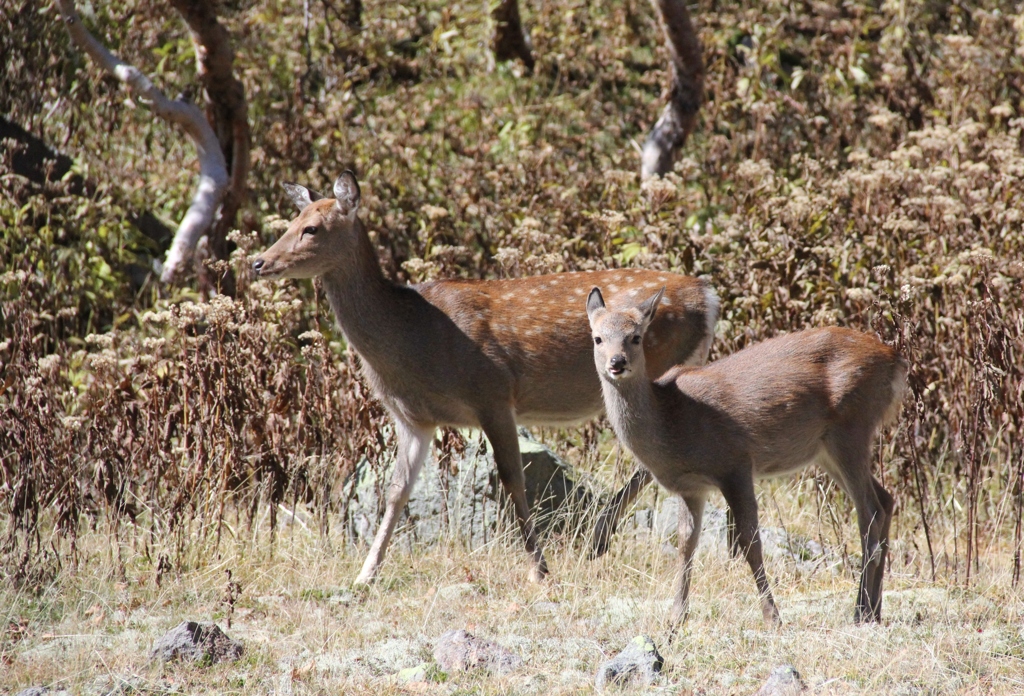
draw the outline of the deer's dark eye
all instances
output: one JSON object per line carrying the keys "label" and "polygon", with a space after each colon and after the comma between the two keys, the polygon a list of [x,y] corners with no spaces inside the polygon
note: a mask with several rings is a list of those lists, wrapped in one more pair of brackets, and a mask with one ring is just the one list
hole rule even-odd
{"label": "deer's dark eye", "polygon": [[302,236],[309,235],[315,235],[317,231],[317,226],[306,226],[302,231]]}
{"label": "deer's dark eye", "polygon": [[641,336],[639,335],[634,335],[631,340],[633,344],[640,344],[641,342]]}
{"label": "deer's dark eye", "polygon": [[598,336],[595,336],[594,338],[594,342],[596,345],[600,345],[602,343],[602,339]]}

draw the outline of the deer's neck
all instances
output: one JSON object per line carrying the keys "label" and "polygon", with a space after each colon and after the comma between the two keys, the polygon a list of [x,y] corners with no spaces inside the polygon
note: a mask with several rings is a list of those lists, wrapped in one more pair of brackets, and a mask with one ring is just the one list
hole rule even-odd
{"label": "deer's neck", "polygon": [[384,276],[372,244],[364,232],[360,229],[354,256],[347,259],[345,267],[333,269],[322,276],[322,283],[328,301],[347,340],[364,359],[375,362],[374,357],[394,344],[394,331],[396,320],[401,321],[404,295],[408,293],[407,289],[398,287]]}
{"label": "deer's neck", "polygon": [[652,448],[657,441],[660,421],[655,395],[652,384],[641,371],[635,378],[612,383],[602,377],[601,381],[607,414],[617,435],[632,452],[649,468],[653,462],[646,461],[654,455]]}

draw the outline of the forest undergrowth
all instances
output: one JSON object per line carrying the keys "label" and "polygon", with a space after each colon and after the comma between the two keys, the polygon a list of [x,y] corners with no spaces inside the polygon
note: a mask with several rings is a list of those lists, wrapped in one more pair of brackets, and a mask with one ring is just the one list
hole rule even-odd
{"label": "forest undergrowth", "polygon": [[[876,333],[909,357],[911,389],[900,422],[883,433],[877,457],[878,476],[897,497],[895,574],[958,591],[996,587],[1018,611],[1024,498],[1024,13],[1009,2],[701,2],[691,9],[704,46],[707,91],[699,126],[667,177],[640,182],[638,146],[661,110],[666,61],[654,14],[644,2],[533,2],[523,6],[539,61],[534,75],[490,58],[487,3],[366,3],[362,31],[345,27],[334,1],[302,4],[262,1],[218,5],[237,52],[236,71],[246,87],[253,137],[251,185],[229,262],[238,278],[235,296],[160,285],[152,272],[167,247],[131,224],[137,211],[151,211],[173,226],[185,212],[197,172],[191,147],[73,49],[53,7],[17,0],[2,7],[0,112],[75,160],[64,178],[39,184],[13,173],[13,147],[0,148],[0,567],[7,594],[27,601],[99,562],[119,581],[133,574],[193,573],[219,554],[262,554],[282,523],[281,511],[302,509],[350,576],[362,549],[348,544],[347,501],[356,464],[387,467],[393,442],[321,295],[312,283],[251,281],[246,271],[251,255],[271,244],[294,212],[280,183],[295,182],[323,191],[345,167],[357,171],[363,190],[362,214],[389,276],[408,282],[447,277],[490,278],[615,267],[653,268],[709,277],[723,300],[712,360],[779,333],[834,323]],[[194,54],[184,25],[160,3],[94,2],[86,21],[107,46],[148,73],[169,95],[196,89]],[[582,429],[539,432],[544,441],[611,490],[629,475],[629,458],[616,457],[609,427],[602,421]],[[832,545],[858,553],[851,505],[819,471],[777,490],[787,511],[814,509]],[[0,646],[0,657],[15,655],[18,632],[11,629]],[[660,590],[673,570],[657,564]]]}

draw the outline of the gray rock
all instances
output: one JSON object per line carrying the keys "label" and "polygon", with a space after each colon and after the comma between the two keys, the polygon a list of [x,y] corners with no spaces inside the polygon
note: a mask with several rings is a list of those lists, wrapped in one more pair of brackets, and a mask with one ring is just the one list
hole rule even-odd
{"label": "gray rock", "polygon": [[500,674],[506,674],[522,666],[521,658],[498,644],[476,637],[464,630],[459,629],[447,632],[438,639],[434,647],[433,656],[438,665],[447,672],[463,671],[481,669]]}
{"label": "gray rock", "polygon": [[242,643],[229,638],[216,624],[185,621],[180,624],[157,640],[151,652],[150,658],[164,662],[178,660],[189,662],[201,662],[211,664],[223,661],[236,661],[241,657],[244,649]]}
{"label": "gray rock", "polygon": [[753,696],[795,696],[807,689],[798,671],[791,665],[784,665],[775,668],[766,682]]}
{"label": "gray rock", "polygon": [[664,660],[653,641],[647,635],[640,635],[631,640],[624,650],[612,659],[601,664],[596,674],[595,687],[598,691],[602,691],[610,685],[622,686],[636,684],[651,685],[664,666]]}
{"label": "gray rock", "polygon": [[[451,462],[446,461],[443,475],[437,466],[425,466],[411,494],[391,545],[410,550],[436,542],[447,535],[454,536],[472,548],[478,548],[495,537],[500,519],[512,520],[505,508],[505,495],[497,478],[489,445],[478,432],[458,431],[464,442],[464,452],[453,453]],[[592,510],[598,498],[589,486],[580,482],[578,474],[550,450],[521,431],[519,442],[523,460],[527,495],[539,530],[562,530],[577,524]],[[389,483],[392,467],[386,466],[375,469],[362,461],[348,483],[347,530],[354,542],[371,543],[383,511],[384,495]]]}
{"label": "gray rock", "polygon": [[53,690],[48,686],[35,686],[29,687],[16,692],[15,696],[71,696],[71,692],[64,689]]}
{"label": "gray rock", "polygon": [[[591,488],[581,483],[579,474],[542,443],[521,434],[519,442],[524,468],[527,498],[538,526],[542,530],[560,531],[579,524],[592,509],[599,498]],[[499,488],[496,472],[492,469],[492,492]],[[502,494],[500,501],[506,500]]]}

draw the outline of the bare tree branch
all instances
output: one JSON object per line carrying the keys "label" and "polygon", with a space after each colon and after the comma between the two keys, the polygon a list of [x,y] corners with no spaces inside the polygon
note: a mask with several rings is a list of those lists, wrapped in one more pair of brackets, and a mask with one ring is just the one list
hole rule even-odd
{"label": "bare tree branch", "polygon": [[676,154],[696,126],[703,97],[704,69],[701,43],[693,27],[685,0],[653,0],[660,17],[670,55],[671,80],[667,104],[644,144],[642,155],[641,178],[666,174],[672,170]]}
{"label": "bare tree branch", "polygon": [[[228,32],[218,20],[214,4],[206,0],[171,0],[171,4],[184,18],[190,29],[197,58],[197,71],[205,92],[208,121],[212,124],[229,164],[230,182],[219,216],[210,233],[211,250],[216,258],[227,258],[227,234],[234,225],[237,213],[245,199],[250,161],[251,138],[244,87],[233,73],[234,52]],[[233,285],[229,279],[222,277],[221,282]]]}
{"label": "bare tree branch", "polygon": [[212,225],[229,183],[226,161],[216,134],[198,107],[182,101],[172,101],[156,88],[146,75],[133,66],[125,63],[108,51],[83,25],[72,0],[57,0],[57,5],[74,43],[105,70],[127,85],[138,98],[160,117],[183,128],[196,145],[200,164],[200,180],[190,206],[179,225],[164,265],[162,280],[166,282],[174,278],[181,270],[200,238]]}

